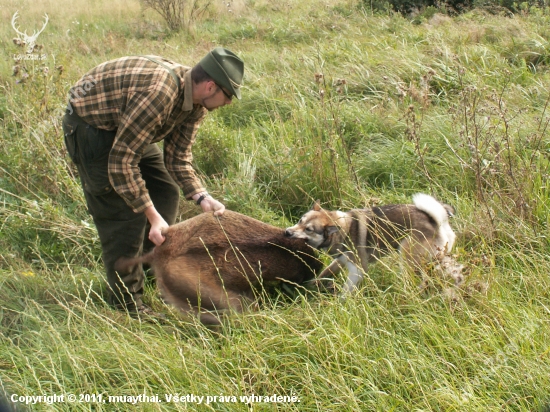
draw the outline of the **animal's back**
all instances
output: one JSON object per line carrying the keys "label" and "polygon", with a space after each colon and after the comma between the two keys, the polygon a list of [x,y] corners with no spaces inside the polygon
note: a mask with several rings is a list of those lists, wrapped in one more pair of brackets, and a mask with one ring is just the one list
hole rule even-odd
{"label": "animal's back", "polygon": [[[155,249],[155,266],[164,267],[166,263],[176,259],[196,262],[201,261],[201,267],[209,267],[220,281],[230,281],[226,286],[238,288],[249,287],[251,282],[255,283],[259,275],[265,280],[281,278],[300,283],[313,277],[316,271],[320,270],[322,265],[315,256],[314,252],[302,239],[290,239],[284,235],[284,230],[233,211],[226,210],[222,216],[216,217],[211,213],[204,213],[172,226],[165,232],[166,240],[163,245]],[[189,273],[185,276],[195,275]]]}
{"label": "animal's back", "polygon": [[[157,248],[158,252],[173,254],[180,254],[186,251],[198,248],[203,249],[206,244],[209,248],[224,247],[231,245],[239,247],[264,245],[270,242],[278,241],[285,242],[284,230],[239,213],[226,210],[222,216],[216,217],[211,213],[204,213],[169,227],[164,233],[166,240],[164,244]],[[299,244],[294,242],[294,246]]]}

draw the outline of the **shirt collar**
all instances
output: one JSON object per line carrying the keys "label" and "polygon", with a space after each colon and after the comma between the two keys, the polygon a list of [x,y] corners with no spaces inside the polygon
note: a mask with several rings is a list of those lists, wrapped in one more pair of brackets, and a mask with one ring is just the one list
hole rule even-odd
{"label": "shirt collar", "polygon": [[191,70],[188,70],[184,75],[184,99],[182,107],[183,111],[189,111],[193,110],[193,106],[192,87],[193,86],[191,76]]}

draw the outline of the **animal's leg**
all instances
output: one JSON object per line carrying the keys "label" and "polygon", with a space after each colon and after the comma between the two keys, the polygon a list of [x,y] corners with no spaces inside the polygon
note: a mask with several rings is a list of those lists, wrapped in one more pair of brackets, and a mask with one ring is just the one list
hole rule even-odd
{"label": "animal's leg", "polygon": [[415,236],[413,236],[401,243],[401,270],[403,274],[408,273],[415,276],[420,279],[419,290],[425,290],[431,281],[427,275],[426,269],[428,262],[437,261],[439,256],[442,252],[432,239],[426,239],[422,234]]}
{"label": "animal's leg", "polygon": [[342,262],[341,256],[336,259],[332,261],[330,265],[325,268],[317,278],[318,279],[331,278],[340,273],[346,261]]}
{"label": "animal's leg", "polygon": [[[323,288],[334,292],[334,286],[333,279],[335,275],[339,274],[345,265],[347,258],[344,257],[344,255],[341,255],[334,260],[333,260],[329,266],[327,266],[315,280],[313,284],[318,289]],[[326,282],[323,280],[330,279],[330,281]]]}
{"label": "animal's leg", "polygon": [[421,270],[429,259],[430,255],[433,255],[432,246],[429,241],[421,236],[412,236],[401,242],[400,249],[402,260],[405,266],[406,267],[417,273]]}
{"label": "animal's leg", "polygon": [[221,325],[221,317],[226,313],[232,311],[242,313],[244,305],[243,301],[245,298],[237,293],[223,290],[220,286],[220,289],[215,291],[202,289],[198,307],[189,302],[185,304],[180,304],[178,307],[183,315],[191,316],[199,319],[204,325],[217,327]]}
{"label": "animal's leg", "polygon": [[348,276],[344,290],[344,294],[349,294],[357,290],[357,285],[362,281],[363,277],[363,273],[360,267],[352,260],[349,260],[345,263],[348,270]]}
{"label": "animal's leg", "polygon": [[182,310],[181,306],[180,309],[182,313],[187,315],[191,317],[198,318],[201,323],[209,327],[213,327],[215,328],[221,326],[221,319],[215,314],[210,312],[202,311],[197,307],[193,307],[190,305],[188,310]]}
{"label": "animal's leg", "polygon": [[186,256],[171,260],[167,265],[159,265],[157,276],[157,284],[166,301],[177,307],[186,315],[197,316],[204,324],[215,325],[221,324],[217,314],[230,310],[242,313],[243,307],[243,299],[246,299],[241,294],[223,286],[218,279],[218,274],[213,271],[208,263],[203,265],[193,257]]}

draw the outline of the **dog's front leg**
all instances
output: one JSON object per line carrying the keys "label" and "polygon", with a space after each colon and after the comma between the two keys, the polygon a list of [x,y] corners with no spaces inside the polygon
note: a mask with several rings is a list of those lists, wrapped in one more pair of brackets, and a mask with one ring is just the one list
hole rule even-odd
{"label": "dog's front leg", "polygon": [[352,262],[348,262],[346,266],[348,270],[348,277],[346,283],[344,293],[351,293],[357,290],[357,285],[361,282],[363,278],[363,274],[360,268],[356,264]]}
{"label": "dog's front leg", "polygon": [[330,265],[325,268],[318,277],[317,279],[331,278],[340,273],[343,267],[344,267],[347,260],[345,257],[344,259],[342,254],[332,261]]}
{"label": "dog's front leg", "polygon": [[340,273],[344,267],[347,260],[342,254],[340,254],[327,266],[315,280],[313,285],[318,289],[326,289],[330,291],[334,292],[334,284],[333,279],[336,275]]}
{"label": "dog's front leg", "polygon": [[364,274],[362,269],[355,261],[354,256],[350,256],[346,262],[346,266],[348,270],[348,276],[344,290],[342,296],[343,297],[348,294],[354,293],[357,289],[357,285],[363,280]]}

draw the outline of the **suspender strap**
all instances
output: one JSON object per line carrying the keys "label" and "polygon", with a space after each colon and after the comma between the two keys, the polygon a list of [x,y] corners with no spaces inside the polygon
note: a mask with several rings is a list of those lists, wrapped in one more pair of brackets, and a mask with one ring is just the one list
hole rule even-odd
{"label": "suspender strap", "polygon": [[173,69],[169,67],[164,63],[154,58],[145,55],[141,55],[138,57],[143,57],[159,65],[164,67],[170,74],[173,77],[177,84],[178,90],[178,94],[181,90],[181,84],[179,76],[176,75]]}

